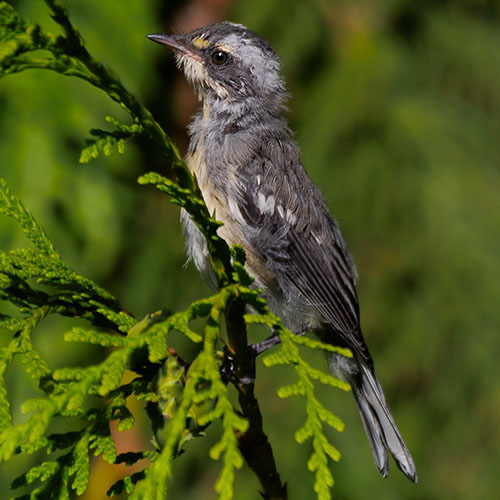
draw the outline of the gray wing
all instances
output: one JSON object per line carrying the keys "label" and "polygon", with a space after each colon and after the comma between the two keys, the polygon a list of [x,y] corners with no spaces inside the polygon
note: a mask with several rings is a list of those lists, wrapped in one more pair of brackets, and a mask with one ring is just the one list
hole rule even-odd
{"label": "gray wing", "polygon": [[[307,175],[301,164],[295,144],[290,142],[276,142],[256,155],[254,160],[239,170],[238,180],[240,188],[238,204],[246,225],[246,237],[251,248],[258,253],[274,276],[285,297],[295,288],[323,323],[329,326],[345,344],[363,358],[368,365],[372,367],[372,361],[362,337],[359,322],[358,300],[355,288],[357,274],[351,257],[339,228],[326,207],[320,192]],[[282,168],[276,169],[278,163]]]}

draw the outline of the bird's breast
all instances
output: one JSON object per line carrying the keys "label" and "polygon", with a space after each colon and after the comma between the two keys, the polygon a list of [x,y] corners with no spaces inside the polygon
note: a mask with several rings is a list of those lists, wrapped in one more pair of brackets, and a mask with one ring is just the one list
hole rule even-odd
{"label": "bird's breast", "polygon": [[186,163],[191,172],[195,175],[200,190],[210,215],[224,224],[219,230],[218,234],[225,239],[229,245],[242,244],[241,224],[237,219],[237,214],[231,202],[232,198],[228,196],[226,191],[219,186],[228,179],[217,179],[217,176],[222,176],[223,174],[220,170],[220,165],[208,165],[206,159],[205,140],[203,137],[186,157]]}
{"label": "bird's breast", "polygon": [[[198,140],[196,146],[191,148],[185,160],[191,172],[196,176],[197,182],[210,215],[224,224],[218,229],[217,234],[231,246],[237,244],[243,247],[246,253],[246,267],[250,274],[257,278],[258,286],[265,289],[274,285],[275,279],[266,272],[266,262],[264,258],[256,253],[249,242],[244,220],[235,197],[236,184],[231,189],[231,182],[236,183],[235,173],[228,168],[228,163],[222,158],[217,164],[213,164],[213,159],[207,161],[204,138]],[[193,248],[188,249],[196,263],[198,259],[193,254]]]}

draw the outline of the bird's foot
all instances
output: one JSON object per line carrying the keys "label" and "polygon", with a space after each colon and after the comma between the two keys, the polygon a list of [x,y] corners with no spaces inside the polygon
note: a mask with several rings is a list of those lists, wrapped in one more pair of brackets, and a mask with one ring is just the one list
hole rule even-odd
{"label": "bird's foot", "polygon": [[281,342],[279,335],[272,335],[272,336],[263,341],[254,344],[248,345],[249,353],[255,358],[260,354],[273,347]]}
{"label": "bird's foot", "polygon": [[236,373],[236,368],[234,364],[234,354],[230,353],[228,347],[224,345],[223,352],[223,360],[221,370],[221,375],[222,379],[226,384],[231,381],[241,385],[250,384],[255,383],[255,356],[250,356],[250,371],[249,375],[241,377]]}
{"label": "bird's foot", "polygon": [[255,360],[258,355],[281,342],[279,335],[274,335],[265,340],[248,346],[248,351],[250,362],[250,373],[243,377],[238,376],[234,364],[234,355],[229,352],[227,346],[224,346],[223,351],[223,361],[221,371],[221,375],[224,382],[227,383],[231,381],[241,384],[253,384],[255,381]]}

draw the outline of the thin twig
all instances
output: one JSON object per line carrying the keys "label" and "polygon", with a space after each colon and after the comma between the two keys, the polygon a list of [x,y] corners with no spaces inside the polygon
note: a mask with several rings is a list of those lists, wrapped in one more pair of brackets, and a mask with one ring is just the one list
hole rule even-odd
{"label": "thin twig", "polygon": [[263,428],[263,420],[259,405],[254,393],[254,383],[243,383],[238,381],[246,379],[254,374],[254,361],[247,347],[247,326],[243,318],[245,311],[245,301],[241,298],[235,297],[228,305],[226,313],[226,321],[229,344],[229,350],[234,360],[234,364],[236,379],[233,383],[237,390],[242,414],[249,422],[249,429],[238,436],[239,448],[247,463],[257,476],[263,489],[262,496],[265,500],[284,500],[288,498],[286,484],[282,484],[276,465],[271,446]]}

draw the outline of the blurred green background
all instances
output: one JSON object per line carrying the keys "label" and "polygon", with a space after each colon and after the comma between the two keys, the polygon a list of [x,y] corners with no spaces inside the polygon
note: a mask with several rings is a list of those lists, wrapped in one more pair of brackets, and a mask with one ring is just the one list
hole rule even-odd
{"label": "blurred green background", "polygon": [[[417,464],[420,482],[414,486],[394,467],[386,481],[379,477],[351,395],[320,388],[322,399],[346,424],[345,432],[328,434],[344,458],[333,466],[335,499],[498,499],[500,488],[500,264],[500,2],[496,0],[350,0],[195,0],[191,1],[65,0],[86,41],[90,51],[120,74],[125,85],[139,96],[184,151],[187,143],[185,128],[198,104],[166,51],[144,39],[146,33],[180,31],[225,19],[243,23],[269,40],[282,58],[284,71],[291,93],[289,119],[309,174],[322,189],[343,230],[357,264],[363,329],[394,416]],[[75,268],[109,290],[138,317],[162,307],[178,310],[210,292],[190,264],[186,269],[178,211],[164,195],[136,184],[136,178],[145,171],[168,172],[168,167],[150,142],[130,143],[125,156],[104,157],[85,166],[78,163],[79,152],[91,127],[106,128],[105,114],[125,118],[121,110],[102,93],[83,82],[42,71],[30,71],[0,80],[0,174],[46,229],[62,256]],[[278,400],[275,390],[292,375],[285,371],[265,368],[258,364],[257,387],[268,432],[283,481],[287,481],[291,500],[313,499],[313,476],[305,469],[310,444],[296,445],[292,433],[304,420],[303,400]],[[169,499],[211,499],[219,464],[208,459],[207,442],[215,440],[216,428],[209,430],[207,439],[188,444],[188,451],[176,461]],[[54,365],[94,363],[95,351],[60,342],[68,320],[51,319],[37,333],[40,348]],[[56,30],[42,1],[22,0],[12,2],[26,18],[40,23],[48,30]],[[19,418],[18,404],[36,390],[15,368],[8,373],[14,414]],[[0,218],[0,248],[24,247],[27,241],[11,222]],[[245,469],[237,474],[236,500],[258,499],[256,479]],[[16,462],[0,469],[1,491],[24,464]],[[146,429],[123,444],[127,450],[148,439]],[[96,489],[105,490],[114,480],[101,471]],[[307,360],[324,367],[321,357],[308,354]],[[102,499],[93,488],[85,498]]]}

